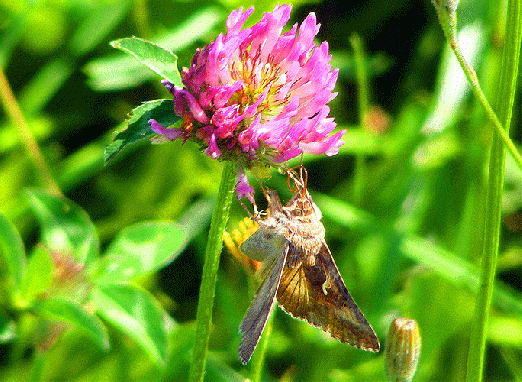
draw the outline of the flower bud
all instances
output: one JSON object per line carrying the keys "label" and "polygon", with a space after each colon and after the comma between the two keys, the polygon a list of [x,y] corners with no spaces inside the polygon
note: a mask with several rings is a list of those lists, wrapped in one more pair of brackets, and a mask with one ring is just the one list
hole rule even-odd
{"label": "flower bud", "polygon": [[421,347],[421,338],[418,326],[416,321],[403,318],[397,318],[392,323],[389,330],[386,344],[385,357],[385,368],[387,376],[390,381],[403,382],[407,382],[411,381],[415,373],[420,355]]}

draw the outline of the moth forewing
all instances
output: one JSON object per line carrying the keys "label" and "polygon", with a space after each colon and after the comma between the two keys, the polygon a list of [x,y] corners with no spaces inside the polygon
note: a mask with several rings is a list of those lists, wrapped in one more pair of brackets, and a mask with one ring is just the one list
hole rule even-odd
{"label": "moth forewing", "polygon": [[257,261],[264,262],[272,256],[282,256],[282,250],[287,243],[286,238],[276,229],[268,229],[261,226],[257,231],[252,234],[248,239],[241,244],[241,251],[250,258]]}
{"label": "moth forewing", "polygon": [[241,245],[241,250],[250,257],[257,260],[256,258],[263,258],[264,264],[261,273],[263,281],[256,292],[255,296],[243,320],[240,325],[240,332],[242,336],[241,342],[239,348],[239,358],[244,365],[248,363],[264,329],[266,322],[271,311],[280,281],[283,268],[286,258],[288,243],[285,237],[272,230],[261,228]]}

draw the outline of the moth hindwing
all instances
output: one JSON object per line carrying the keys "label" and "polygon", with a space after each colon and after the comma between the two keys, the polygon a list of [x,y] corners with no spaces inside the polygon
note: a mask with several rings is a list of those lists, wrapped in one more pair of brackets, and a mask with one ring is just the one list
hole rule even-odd
{"label": "moth hindwing", "polygon": [[240,332],[242,337],[239,349],[239,358],[243,364],[248,363],[263,331],[275,298],[284,311],[291,315],[325,331],[338,340],[364,350],[377,352],[381,348],[377,336],[349,293],[338,270],[325,240],[325,230],[321,220],[321,213],[306,189],[306,185],[301,174],[300,178],[293,177],[296,188],[296,193],[286,206],[282,205],[276,191],[263,189],[268,203],[268,215],[264,218],[254,217],[261,228],[242,244],[241,249],[247,256],[263,262],[262,281],[248,310],[240,326]]}

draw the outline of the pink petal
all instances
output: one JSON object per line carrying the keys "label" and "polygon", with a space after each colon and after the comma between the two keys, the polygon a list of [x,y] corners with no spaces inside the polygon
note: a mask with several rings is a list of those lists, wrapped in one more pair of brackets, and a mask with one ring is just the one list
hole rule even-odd
{"label": "pink petal", "polygon": [[214,159],[216,159],[220,157],[221,153],[216,143],[216,138],[214,134],[212,134],[210,140],[209,145],[205,150],[205,154]]}
{"label": "pink petal", "polygon": [[253,205],[254,203],[254,190],[249,184],[248,179],[245,172],[243,168],[239,167],[238,170],[237,176],[236,191],[238,200],[246,196]]}
{"label": "pink petal", "polygon": [[180,139],[184,138],[184,134],[181,130],[174,128],[169,129],[165,128],[154,119],[150,119],[148,122],[150,125],[151,130],[155,132],[155,133],[163,136],[168,139],[172,141],[176,139]]}

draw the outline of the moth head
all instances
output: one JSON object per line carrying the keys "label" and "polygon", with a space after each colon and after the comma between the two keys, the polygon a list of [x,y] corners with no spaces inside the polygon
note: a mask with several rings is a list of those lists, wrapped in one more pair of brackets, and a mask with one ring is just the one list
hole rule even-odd
{"label": "moth head", "polygon": [[[310,216],[312,215],[319,220],[323,217],[321,211],[313,201],[307,189],[307,181],[308,177],[306,168],[300,165],[297,172],[293,169],[287,170],[288,177],[287,178],[287,182],[289,189],[295,194],[290,202],[288,207],[293,211],[295,215],[304,216]],[[290,181],[291,179],[293,182],[293,187]]]}

